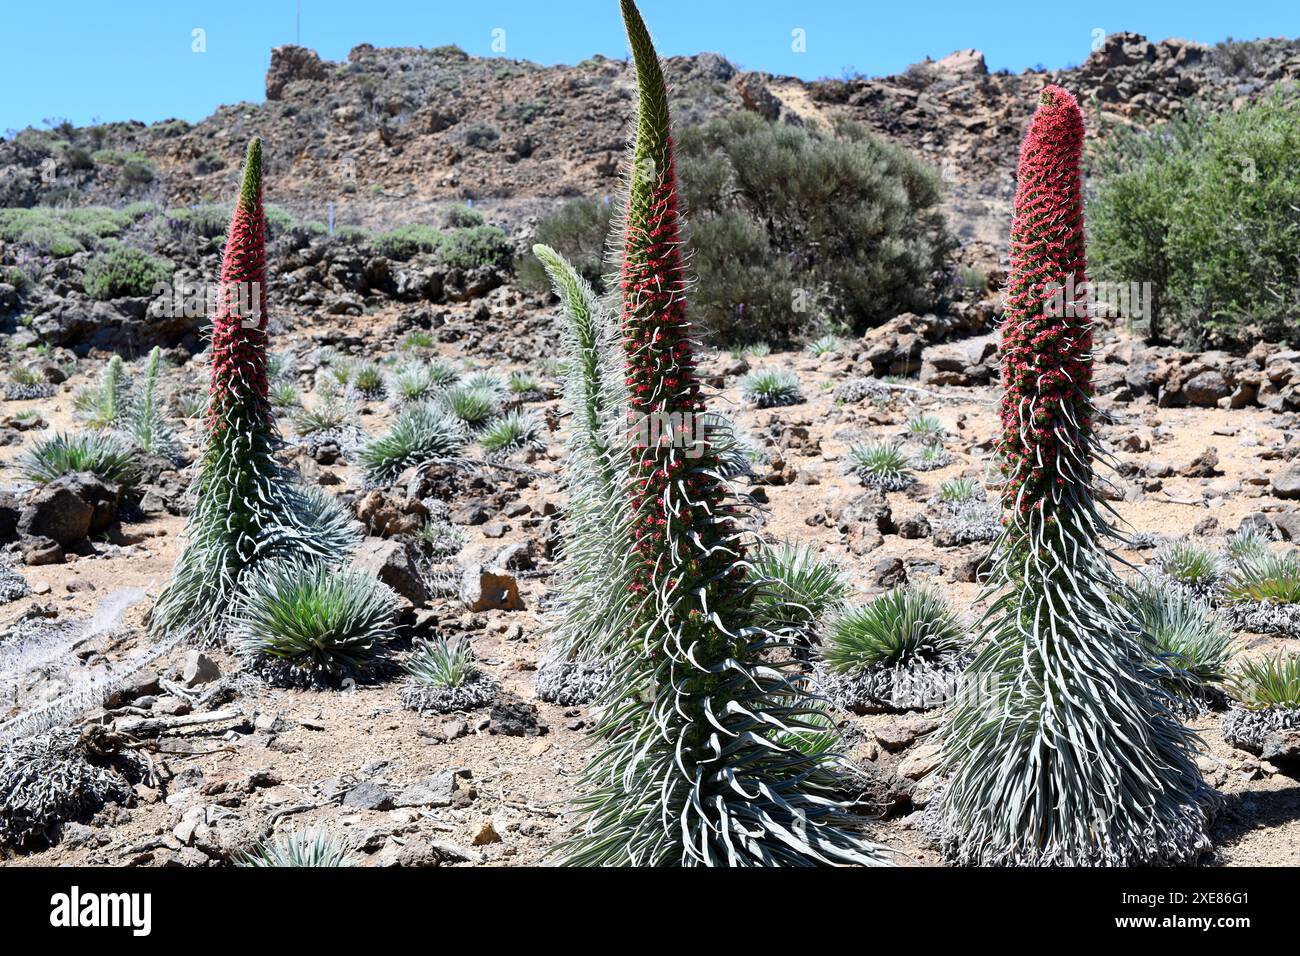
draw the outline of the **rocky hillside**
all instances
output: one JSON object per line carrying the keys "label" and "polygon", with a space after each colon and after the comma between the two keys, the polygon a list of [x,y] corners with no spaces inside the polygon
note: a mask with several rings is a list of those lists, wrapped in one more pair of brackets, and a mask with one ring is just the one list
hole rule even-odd
{"label": "rocky hillside", "polygon": [[[472,199],[512,224],[565,196],[604,196],[616,190],[633,82],[627,62],[597,56],[573,66],[543,67],[526,61],[471,57],[454,47],[378,49],[363,43],[342,64],[322,60],[311,50],[290,45],[273,50],[264,103],[226,105],[195,126],[178,120],[24,132],[0,144],[0,207],[58,203],[119,205],[144,198],[168,206],[217,201],[232,194],[243,143],[256,132],[270,144],[268,177],[273,201],[309,218],[324,218],[326,202],[335,202],[338,221],[374,228],[427,219],[434,203]],[[843,117],[859,121],[916,152],[941,170],[950,187],[953,218],[976,261],[996,262],[1010,198],[1018,143],[1037,89],[1049,81],[1071,88],[1090,111],[1094,135],[1116,124],[1148,124],[1167,117],[1192,98],[1229,106],[1300,75],[1300,43],[1283,39],[1225,44],[1213,49],[1175,38],[1154,43],[1134,33],[1116,33],[1077,68],[1051,72],[989,73],[981,53],[967,49],[889,77],[813,81],[741,71],[716,53],[670,59],[668,67],[682,123],[747,108],[788,122],[828,124]]]}

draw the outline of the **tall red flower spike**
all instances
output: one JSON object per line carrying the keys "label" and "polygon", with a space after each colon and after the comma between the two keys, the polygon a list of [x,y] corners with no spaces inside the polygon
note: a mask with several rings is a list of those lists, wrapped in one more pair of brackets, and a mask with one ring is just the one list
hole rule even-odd
{"label": "tall red flower spike", "polygon": [[1089,484],[1092,475],[1087,448],[1091,433],[1091,323],[1086,302],[1086,258],[1080,163],[1084,132],[1083,117],[1074,97],[1060,86],[1047,86],[1021,150],[1014,218],[1011,231],[1011,273],[1007,288],[1001,354],[1005,390],[1001,401],[1002,445],[1005,472],[1004,501],[1015,515],[1025,515],[1031,508],[1050,509],[1055,487],[1070,482]]}
{"label": "tall red flower spike", "polygon": [[1084,119],[1074,98],[1057,85],[1044,88],[1020,156],[1002,351],[1004,386],[1001,413],[1006,528],[995,549],[976,655],[944,729],[943,792],[927,809],[926,826],[953,862],[981,865],[1136,865],[1191,862],[1208,846],[1206,802],[1211,798],[1191,757],[1195,738],[1171,713],[1127,586],[1116,575],[1103,541],[1112,531],[1095,508],[1093,463],[1091,322],[1085,290],[1085,246],[1080,169]]}
{"label": "tall red flower spike", "polygon": [[686,309],[681,227],[666,85],[650,36],[632,0],[620,0],[637,71],[639,118],[629,177],[620,280],[622,337],[631,434],[626,472],[629,499],[632,609],[605,688],[599,733],[607,744],[587,769],[587,827],[562,848],[566,862],[589,865],[805,865],[883,862],[884,853],[850,829],[842,807],[825,787],[825,757],[804,755],[783,734],[812,731],[825,719],[804,689],[786,675],[790,655],[754,618],[754,593],[737,524],[738,511],[709,442]]}
{"label": "tall red flower spike", "polygon": [[211,433],[243,425],[270,431],[273,419],[269,402],[266,368],[266,221],[263,203],[261,139],[255,138],[249,143],[240,193],[229,226],[220,277],[220,285],[211,336],[210,402],[206,422]]}
{"label": "tall red flower spike", "polygon": [[355,545],[355,535],[339,505],[317,492],[304,492],[278,465],[273,454],[278,440],[267,390],[266,220],[263,206],[261,141],[255,138],[249,143],[240,191],[229,227],[211,336],[211,364],[205,450],[192,486],[196,500],[187,523],[185,547],[150,616],[153,630],[172,634],[194,632],[211,641],[220,637],[227,613],[246,575],[262,562],[281,558],[336,561]]}
{"label": "tall red flower spike", "polygon": [[698,434],[694,426],[706,410],[695,371],[695,359],[687,308],[677,181],[665,83],[647,31],[633,8],[628,27],[634,51],[651,51],[637,59],[641,104],[625,218],[620,286],[622,303],[621,321],[631,429],[650,440],[633,444],[634,484],[632,489],[633,533],[641,567],[631,587],[649,593],[674,537],[667,532],[671,521],[678,532],[709,537],[701,561],[717,546],[713,563],[730,564],[739,555],[740,544],[731,540],[733,529],[722,482],[716,478],[712,450],[691,440]]}

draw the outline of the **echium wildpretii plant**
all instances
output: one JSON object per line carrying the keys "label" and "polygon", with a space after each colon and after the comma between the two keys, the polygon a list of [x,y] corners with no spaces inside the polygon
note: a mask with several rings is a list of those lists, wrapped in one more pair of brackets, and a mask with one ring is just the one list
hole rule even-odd
{"label": "echium wildpretii plant", "polygon": [[267,392],[266,221],[263,205],[261,141],[255,138],[249,143],[240,192],[228,231],[216,311],[212,319],[210,389],[205,423],[206,445],[192,488],[194,499],[184,549],[154,608],[150,622],[156,631],[192,630],[208,640],[221,634],[230,605],[247,573],[272,557],[336,561],[353,547],[357,539],[343,510],[321,492],[305,490],[280,468],[273,456],[278,440]]}
{"label": "echium wildpretii plant", "polygon": [[632,0],[620,0],[637,71],[640,113],[628,182],[620,282],[629,432],[638,437],[626,443],[622,478],[629,508],[631,614],[601,696],[603,745],[584,777],[583,825],[558,851],[565,863],[577,865],[807,865],[885,863],[887,853],[850,830],[848,815],[823,787],[828,757],[821,748],[805,754],[787,734],[825,729],[821,709],[787,675],[779,638],[752,624],[756,583],[748,576],[736,503],[717,471],[717,454],[688,429],[665,428],[661,440],[640,441],[640,421],[689,421],[706,410],[696,375],[684,294],[686,286],[666,88],[658,59],[645,26]]}
{"label": "echium wildpretii plant", "polygon": [[632,598],[629,592],[628,516],[623,483],[625,451],[619,432],[619,415],[626,407],[626,390],[621,379],[616,321],[585,279],[558,252],[539,244],[533,250],[545,268],[569,316],[563,345],[568,364],[563,401],[568,421],[568,454],[561,482],[569,498],[563,521],[561,556],[564,570],[557,585],[557,602],[551,652],[559,660],[603,665],[613,654],[626,626]]}
{"label": "echium wildpretii plant", "polygon": [[1092,324],[1086,301],[1072,302],[1061,291],[1085,288],[1085,240],[1079,163],[1084,131],[1082,114],[1073,96],[1058,86],[1045,87],[1020,155],[1001,355],[1005,390],[1001,405],[1005,527],[996,549],[989,609],[981,623],[985,645],[967,671],[943,738],[946,788],[929,813],[928,824],[950,860],[979,865],[1127,865],[1188,862],[1209,845],[1205,828],[1208,791],[1193,760],[1194,736],[1169,713],[1168,701],[1103,542],[1112,532],[1093,499]]}
{"label": "echium wildpretii plant", "polygon": [[174,430],[167,420],[161,387],[162,352],[160,347],[155,346],[149,353],[142,382],[130,399],[124,430],[131,441],[144,452],[166,458],[175,457],[179,451],[179,444]]}

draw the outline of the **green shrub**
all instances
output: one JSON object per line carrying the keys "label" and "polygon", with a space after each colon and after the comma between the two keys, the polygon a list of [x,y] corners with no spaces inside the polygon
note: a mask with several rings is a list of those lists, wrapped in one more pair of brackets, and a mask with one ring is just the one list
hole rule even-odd
{"label": "green shrub", "polygon": [[474,122],[465,127],[462,134],[467,145],[477,148],[485,149],[495,144],[500,139],[500,133],[494,126],[481,122]]}
{"label": "green shrub", "polygon": [[448,208],[442,213],[441,224],[443,228],[450,229],[472,227],[482,225],[485,221],[483,215],[477,210],[463,206],[453,206]]}
{"label": "green shrub", "polygon": [[506,390],[509,394],[518,398],[525,398],[537,395],[541,390],[540,382],[530,373],[525,371],[512,371],[508,377],[506,383]]}
{"label": "green shrub", "polygon": [[435,251],[441,242],[442,234],[432,226],[420,224],[411,224],[398,227],[373,239],[371,243],[375,252],[388,258],[406,260],[422,252],[427,253]]}
{"label": "green shrub", "polygon": [[413,224],[402,226],[374,238],[370,243],[375,252],[392,259],[407,260],[420,253],[435,253],[443,264],[449,268],[468,270],[486,266],[509,270],[513,260],[513,250],[505,234],[499,227],[484,224],[480,221],[476,224],[454,227],[441,231],[429,225]]}
{"label": "green shrub", "polygon": [[185,207],[168,210],[162,222],[171,232],[180,236],[187,236],[210,239],[224,238],[231,216],[232,209],[230,205],[212,204],[203,204],[190,207]]}
{"label": "green shrub", "polygon": [[[555,250],[571,263],[576,272],[598,292],[604,289],[604,275],[609,269],[605,258],[606,242],[611,230],[613,204],[587,199],[576,199],[562,205],[539,221],[536,233],[536,241]],[[545,268],[536,256],[528,255],[519,265],[519,280],[527,287],[540,292],[550,290],[550,281]]]}
{"label": "green shrub", "polygon": [[864,483],[887,490],[901,490],[911,485],[916,480],[909,469],[909,461],[897,444],[882,442],[851,446],[848,453],[852,467]]}
{"label": "green shrub", "polygon": [[917,660],[931,660],[960,651],[966,640],[965,630],[947,602],[935,592],[918,586],[890,590],[865,605],[849,609],[832,624],[825,653],[826,661],[833,671],[844,674],[859,673],[869,667],[904,665]]}
{"label": "green shrub", "polygon": [[468,533],[461,528],[445,520],[431,519],[422,525],[417,534],[419,540],[430,557],[436,560],[443,560],[453,556],[463,549],[468,540]]}
{"label": "green shrub", "polygon": [[1223,577],[1224,569],[1221,559],[1209,550],[1189,542],[1174,542],[1161,548],[1154,557],[1154,563],[1165,576],[1178,583],[1196,589],[1206,589],[1217,585]]}
{"label": "green shrub", "polygon": [[1295,321],[1300,265],[1294,251],[1300,243],[1300,102],[1277,94],[1237,110],[1213,115],[1196,109],[1148,133],[1122,132],[1108,138],[1093,159],[1095,199],[1090,205],[1090,263],[1095,281],[1151,283],[1153,312],[1149,338],[1158,340],[1173,336],[1195,346],[1210,340],[1243,345],[1259,338],[1300,340]]}
{"label": "green shrub", "polygon": [[455,419],[471,429],[484,427],[496,414],[499,404],[498,395],[490,389],[467,380],[446,390],[439,396],[439,406]]}
{"label": "green shrub", "polygon": [[271,404],[277,408],[284,409],[297,407],[300,403],[300,396],[296,385],[290,381],[280,381],[271,383],[269,390],[269,397]]}
{"label": "green shrub", "polygon": [[425,371],[430,381],[439,388],[445,388],[457,382],[460,377],[460,370],[451,362],[441,359],[432,359],[425,367]]}
{"label": "green shrub", "polygon": [[405,669],[418,682],[440,688],[451,688],[462,687],[479,672],[472,649],[468,641],[456,640],[424,640],[419,643],[416,651],[405,665]]}
{"label": "green shrub", "polygon": [[740,383],[741,392],[746,401],[758,408],[766,408],[799,404],[806,400],[797,376],[789,370],[777,368],[775,369],[762,369],[749,373]]}
{"label": "green shrub", "polygon": [[21,294],[27,293],[32,284],[32,277],[23,268],[16,266],[5,266],[0,268],[0,281],[13,286]]}
{"label": "green shrub", "polygon": [[951,504],[961,504],[983,499],[983,491],[981,483],[976,479],[968,477],[958,477],[943,482],[939,488],[938,497],[940,501]]}
{"label": "green shrub", "polygon": [[128,296],[146,296],[152,293],[154,286],[169,281],[171,270],[169,263],[133,247],[120,245],[102,253],[96,254],[87,265],[83,281],[87,293],[96,299],[106,300]]}
{"label": "green shrub", "polygon": [[478,442],[489,455],[503,455],[526,449],[542,447],[540,424],[534,417],[525,412],[511,411],[494,420],[487,425],[478,436]]}
{"label": "green shrub", "polygon": [[291,421],[297,434],[304,437],[321,432],[335,430],[356,424],[359,413],[355,404],[336,393],[322,394],[312,405],[295,410],[291,416]]}
{"label": "green shrub", "polygon": [[151,454],[166,458],[174,458],[179,454],[180,448],[175,432],[167,418],[161,386],[161,378],[163,362],[161,347],[155,346],[151,351],[146,362],[143,379],[132,389],[121,426],[122,433],[139,449]]}
{"label": "green shrub", "polygon": [[392,402],[399,405],[426,401],[433,397],[438,390],[443,387],[430,372],[430,366],[420,363],[413,363],[401,367],[394,371],[387,384],[387,391]]}
{"label": "green shrub", "polygon": [[755,601],[761,619],[767,627],[777,627],[785,625],[804,626],[815,623],[826,612],[842,603],[848,596],[850,589],[843,573],[835,564],[820,559],[812,548],[788,540],[779,545],[762,547],[753,562],[753,573],[756,580],[763,582],[763,588]]}
{"label": "green shrub", "polygon": [[1283,708],[1290,710],[1300,710],[1300,655],[1295,654],[1285,655],[1280,653],[1274,656],[1257,660],[1243,660],[1230,679],[1234,695],[1246,709]]}
{"label": "green shrub", "polygon": [[123,419],[128,405],[128,385],[124,364],[120,356],[115,355],[109,361],[97,382],[77,392],[73,400],[74,409],[83,416],[88,426],[94,429],[112,428]]}
{"label": "green shrub", "polygon": [[960,272],[961,284],[967,289],[978,294],[985,292],[988,285],[988,275],[982,270],[971,267],[963,267]]}
{"label": "green shrub", "polygon": [[408,676],[399,696],[404,706],[421,711],[445,712],[472,709],[490,703],[497,695],[497,683],[478,664],[468,640],[438,638],[433,640],[419,640],[411,656],[404,666]]}
{"label": "green shrub", "polygon": [[435,340],[431,333],[425,331],[418,330],[408,333],[402,340],[399,347],[403,350],[408,351],[431,348],[435,345]]}
{"label": "green shrub", "polygon": [[804,349],[811,355],[818,358],[838,352],[841,347],[841,341],[834,335],[823,335],[807,343]]}
{"label": "green shrub", "polygon": [[913,467],[919,470],[932,470],[944,467],[952,461],[953,456],[949,454],[942,444],[938,442],[926,442],[922,447],[920,452],[911,462]]}
{"label": "green shrub", "polygon": [[370,234],[360,227],[352,225],[343,225],[336,227],[333,238],[338,242],[353,245],[359,245],[370,240]]}
{"label": "green shrub", "polygon": [[507,381],[495,372],[481,370],[472,372],[464,378],[460,384],[466,389],[475,389],[485,391],[499,397],[503,395],[507,387]]}
{"label": "green shrub", "polygon": [[296,361],[292,353],[282,352],[278,353],[268,353],[266,367],[266,374],[269,380],[273,382],[279,380],[292,379],[296,373]]}
{"label": "green shrub", "polygon": [[290,686],[322,686],[372,671],[387,641],[395,632],[400,601],[392,590],[365,571],[336,569],[324,563],[296,561],[267,562],[248,576],[246,590],[236,598],[230,622],[230,640],[237,653],[275,683]]}
{"label": "green shrub", "polygon": [[176,399],[177,408],[182,418],[191,419],[197,419],[204,415],[208,407],[209,397],[205,391],[198,389],[188,389],[177,393]]}
{"label": "green shrub", "polygon": [[1260,532],[1252,528],[1242,528],[1228,541],[1225,547],[1225,553],[1230,561],[1236,565],[1247,561],[1265,557],[1270,553],[1269,538]]}
{"label": "green shrub", "polygon": [[39,389],[42,395],[52,393],[53,386],[46,382],[43,375],[35,369],[23,366],[18,366],[11,369],[8,377],[12,383],[22,389]]}
{"label": "green shrub", "polygon": [[1225,679],[1232,633],[1221,625],[1209,604],[1182,591],[1144,583],[1135,589],[1133,609],[1148,646],[1175,672],[1165,683],[1177,692],[1192,693]]}
{"label": "green shrub", "polygon": [[1266,553],[1248,559],[1233,569],[1229,575],[1226,590],[1228,599],[1233,602],[1262,602],[1279,605],[1300,605],[1300,558],[1295,554],[1280,555]]}
{"label": "green shrub", "polygon": [[904,311],[926,311],[939,302],[939,277],[952,244],[939,209],[941,193],[939,177],[903,149],[870,135],[863,127],[844,123],[829,134],[771,122],[747,111],[684,130],[678,140],[679,167],[690,217],[688,241],[699,282],[692,296],[692,318],[718,341],[803,338],[826,324],[861,330]]}
{"label": "green shrub", "polygon": [[44,207],[0,209],[0,240],[26,247],[40,254],[61,257],[98,246],[101,239],[119,236],[141,218],[156,210],[152,203],[134,203],[118,210],[98,206],[58,209]]}
{"label": "green shrub", "polygon": [[128,444],[112,433],[79,433],[69,434],[58,432],[51,436],[39,439],[17,460],[18,473],[24,478],[39,484],[45,484],[67,474],[79,472],[90,472],[107,481],[130,484],[135,481],[137,474],[134,462],[134,451]]}
{"label": "green shrub", "polygon": [[351,384],[360,395],[366,398],[379,398],[384,394],[384,378],[382,370],[373,362],[361,362],[356,365],[353,371]]}
{"label": "green shrub", "polygon": [[513,265],[513,249],[505,234],[499,227],[487,225],[451,229],[444,233],[436,251],[440,261],[447,267],[466,271],[482,267],[490,267],[507,270]]}
{"label": "green shrub", "polygon": [[919,441],[930,443],[941,442],[946,430],[941,420],[935,416],[921,413],[910,416],[905,425],[905,430],[908,436]]}
{"label": "green shrub", "polygon": [[461,451],[465,442],[464,429],[458,421],[441,410],[426,404],[418,404],[405,409],[388,432],[366,444],[359,455],[367,480],[373,483],[392,482],[407,468],[440,458],[452,457]]}
{"label": "green shrub", "polygon": [[352,867],[358,865],[357,859],[343,839],[326,830],[307,830],[291,832],[275,839],[261,842],[254,851],[243,855],[237,865],[244,867],[260,868],[321,867]]}
{"label": "green shrub", "polygon": [[771,345],[766,341],[762,340],[758,340],[736,348],[731,349],[730,353],[733,358],[755,359],[765,357],[771,354]]}

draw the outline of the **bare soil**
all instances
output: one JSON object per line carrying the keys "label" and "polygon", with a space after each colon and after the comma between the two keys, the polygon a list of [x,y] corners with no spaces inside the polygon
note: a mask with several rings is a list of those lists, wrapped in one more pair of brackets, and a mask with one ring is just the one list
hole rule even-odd
{"label": "bare soil", "polygon": [[[590,710],[536,703],[547,733],[531,737],[494,736],[484,729],[484,712],[465,714],[468,735],[442,743],[437,732],[448,717],[421,716],[400,706],[397,681],[333,692],[292,691],[250,685],[234,702],[249,720],[271,714],[281,719],[273,730],[193,730],[165,738],[167,751],[155,755],[173,777],[164,791],[141,787],[134,807],[108,811],[55,847],[4,860],[7,865],[208,863],[208,858],[173,835],[187,808],[203,804],[209,820],[252,843],[267,831],[321,824],[345,834],[371,864],[390,862],[406,848],[441,839],[464,848],[470,861],[490,865],[538,864],[572,822],[568,804],[589,751]],[[993,388],[897,391],[889,404],[836,405],[828,387],[855,373],[842,358],[785,353],[752,360],[752,365],[792,368],[803,383],[806,403],[768,411],[745,408],[732,377],[718,398],[751,437],[760,439],[788,425],[808,428],[804,449],[779,452],[795,473],[789,483],[766,485],[765,535],[809,541],[844,567],[864,597],[872,593],[871,571],[883,558],[903,558],[911,580],[931,579],[966,617],[977,613],[978,585],[953,580],[953,567],[974,549],[939,549],[929,540],[885,536],[883,546],[856,557],[833,526],[807,523],[831,501],[862,492],[856,479],[841,472],[842,458],[851,442],[895,436],[910,412],[923,408],[948,425],[953,463],[921,475],[916,488],[887,495],[896,521],[924,510],[925,501],[945,478],[984,473],[996,423]],[[1267,451],[1282,440],[1277,416],[1265,410],[1167,409],[1133,405],[1107,408],[1119,421],[1102,430],[1108,443],[1135,432],[1152,443],[1142,460],[1162,460],[1180,469],[1213,444],[1223,475],[1208,479],[1169,477],[1161,489],[1113,503],[1130,529],[1181,537],[1208,516],[1219,521],[1209,543],[1264,505],[1280,506],[1261,482],[1281,466]],[[70,556],[67,564],[19,568],[36,593],[0,608],[1,627],[39,603],[63,618],[88,618],[105,596],[122,587],[142,587],[149,596],[132,608],[107,653],[110,658],[145,640],[144,617],[177,556],[184,519],[169,515],[124,525],[89,556]],[[1202,769],[1228,799],[1216,831],[1215,865],[1300,865],[1300,780],[1225,744],[1213,713],[1191,723],[1206,741]],[[542,605],[555,564],[544,564],[541,574],[520,579],[526,610],[469,613],[449,601],[434,606],[432,629],[453,625],[472,634],[477,656],[505,690],[533,701],[532,677],[549,639]],[[347,808],[327,799],[321,781],[375,781],[393,790],[447,768],[468,770],[464,806],[369,811]],[[873,835],[919,865],[939,864],[936,852],[903,815],[870,824]],[[860,730],[852,757],[888,771],[910,752],[889,754],[875,744],[873,731],[902,717],[835,715]],[[35,408],[53,427],[72,428],[71,392],[89,379],[79,373],[51,400],[9,403],[7,411]],[[1264,654],[1295,642],[1244,633],[1236,639],[1242,654]],[[516,521],[501,539],[489,540],[474,526],[468,548],[506,545],[526,530]],[[560,500],[553,478],[544,478],[527,493],[533,499]],[[365,428],[377,433],[390,413],[372,401]],[[553,473],[562,454],[558,441],[533,465]],[[360,482],[351,466],[328,468],[354,487]],[[0,467],[7,468],[21,448],[0,448]],[[1124,551],[1120,556],[1140,566],[1150,553]],[[224,671],[235,668],[233,657],[213,651]]]}

